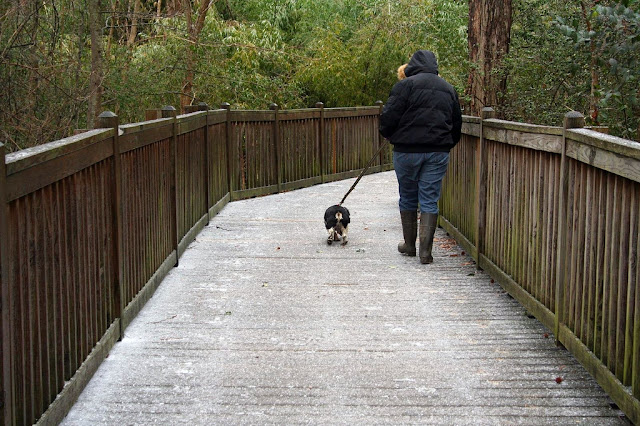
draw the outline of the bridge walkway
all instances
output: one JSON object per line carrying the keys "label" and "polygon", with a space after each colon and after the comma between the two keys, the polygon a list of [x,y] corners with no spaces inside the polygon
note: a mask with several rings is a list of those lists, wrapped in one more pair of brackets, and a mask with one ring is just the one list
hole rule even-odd
{"label": "bridge walkway", "polygon": [[111,352],[62,424],[67,425],[196,424],[567,424],[625,424],[610,399],[566,350],[556,347],[552,333],[531,316],[463,252],[440,228],[435,236],[433,265],[421,265],[416,258],[402,257],[395,249],[401,235],[395,175],[389,172],[365,176],[345,203],[352,215],[348,245],[327,245],[322,219],[325,208],[339,201],[355,179],[351,179],[254,199],[231,202],[201,232]]}

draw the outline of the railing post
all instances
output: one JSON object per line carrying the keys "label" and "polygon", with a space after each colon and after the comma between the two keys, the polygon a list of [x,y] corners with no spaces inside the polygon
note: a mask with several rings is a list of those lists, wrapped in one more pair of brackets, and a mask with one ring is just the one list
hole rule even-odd
{"label": "railing post", "polygon": [[315,107],[319,109],[318,136],[318,146],[319,162],[321,181],[323,183],[325,183],[325,164],[323,144],[324,140],[324,104],[321,102],[316,102]]}
{"label": "railing post", "polygon": [[159,109],[148,109],[146,110],[145,111],[145,121],[149,121],[154,120],[161,118],[162,118],[161,110]]}
{"label": "railing post", "polygon": [[476,161],[476,201],[475,205],[476,227],[475,233],[476,237],[476,249],[477,253],[476,260],[476,267],[480,270],[480,258],[484,250],[484,241],[486,233],[486,219],[487,197],[487,157],[484,134],[484,120],[492,119],[496,117],[496,113],[494,109],[490,107],[485,107],[481,110],[480,131],[480,135],[478,145]]}
{"label": "railing post", "polygon": [[230,120],[231,116],[230,111],[230,104],[226,102],[221,104],[220,108],[226,110],[225,138],[226,143],[227,171],[227,178],[229,198],[231,202],[233,199],[233,187],[232,176],[233,178],[232,160],[231,127]]}
{"label": "railing post", "polygon": [[282,184],[281,157],[281,150],[279,132],[279,106],[275,103],[271,103],[269,108],[274,111],[274,115],[273,132],[275,163],[277,182],[277,192],[280,193]]}
{"label": "railing post", "polygon": [[[207,220],[206,226],[208,226],[210,219],[209,215],[210,203],[210,164],[211,159],[210,156],[210,136],[211,132],[209,132],[209,116],[208,112],[205,116],[204,139],[204,167],[203,174],[204,172],[205,201]],[[208,111],[208,105],[201,101],[197,106],[197,111]]]}
{"label": "railing post", "polygon": [[[113,302],[115,309],[113,321],[116,317],[121,319],[125,308],[123,301],[124,269],[123,238],[123,220],[122,197],[122,176],[121,155],[119,139],[119,119],[117,115],[110,111],[104,111],[98,117],[96,124],[96,128],[110,128],[114,129],[113,144],[113,150],[114,178],[111,185],[112,199],[112,224],[114,235],[112,248],[114,259],[116,263],[115,280],[113,284],[114,298]],[[119,340],[123,337],[123,330],[121,326],[119,334]]]}
{"label": "railing post", "polygon": [[2,343],[2,393],[0,397],[2,401],[2,416],[5,425],[10,425],[16,422],[13,411],[15,406],[13,390],[15,381],[15,375],[13,365],[13,349],[14,335],[12,304],[13,297],[9,280],[9,243],[8,220],[8,209],[6,179],[5,146],[0,143],[0,273],[1,295]]}
{"label": "railing post", "polygon": [[566,151],[567,151],[567,130],[574,128],[582,128],[585,124],[584,116],[580,113],[575,111],[569,111],[564,117],[561,153],[559,192],[558,221],[557,250],[557,261],[555,297],[555,322],[554,331],[556,344],[560,345],[560,328],[564,321],[565,293],[566,261],[567,235],[568,231],[566,225],[567,220],[568,190],[568,171]]}
{"label": "railing post", "polygon": [[170,197],[171,203],[172,229],[171,231],[172,245],[175,251],[176,257],[174,266],[178,266],[179,262],[179,222],[177,196],[178,198],[177,177],[177,112],[174,106],[165,106],[161,108],[162,118],[172,118],[172,135],[170,143]]}
{"label": "railing post", "polygon": [[[378,124],[378,128],[375,129],[375,134],[377,134],[377,148],[380,149],[381,144],[384,143],[383,138],[379,131],[379,120],[383,110],[384,105],[383,101],[379,100],[378,99],[375,103],[375,104],[379,109]],[[379,155],[379,159],[380,171],[383,171],[383,161],[384,155],[382,150],[381,150]]]}

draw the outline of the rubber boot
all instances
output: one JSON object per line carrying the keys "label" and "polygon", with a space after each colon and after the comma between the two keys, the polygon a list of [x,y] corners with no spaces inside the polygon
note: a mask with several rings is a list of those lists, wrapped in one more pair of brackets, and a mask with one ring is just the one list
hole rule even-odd
{"label": "rubber boot", "polygon": [[421,215],[419,230],[419,252],[420,262],[423,264],[429,264],[433,262],[432,252],[433,240],[437,224],[438,214],[426,213],[422,212]]}
{"label": "rubber boot", "polygon": [[414,211],[400,211],[403,234],[404,241],[398,244],[398,251],[409,256],[416,256],[416,241],[418,224],[417,223],[417,211],[413,210]]}

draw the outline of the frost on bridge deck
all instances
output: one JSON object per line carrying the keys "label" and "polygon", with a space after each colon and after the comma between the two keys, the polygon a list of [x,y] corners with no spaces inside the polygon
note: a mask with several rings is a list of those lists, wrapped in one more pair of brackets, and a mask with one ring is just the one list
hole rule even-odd
{"label": "frost on bridge deck", "polygon": [[340,200],[354,179],[266,197],[229,203],[190,247],[108,357],[65,420],[65,425],[126,424],[380,424],[432,423],[447,424],[489,423],[494,424],[623,424],[607,396],[567,352],[555,346],[553,336],[483,272],[476,272],[473,262],[440,228],[436,235],[434,265],[420,265],[418,258],[402,257],[395,248],[401,236],[395,176],[390,172],[364,177],[345,203],[352,215],[349,244],[328,246],[322,221],[324,209]]}

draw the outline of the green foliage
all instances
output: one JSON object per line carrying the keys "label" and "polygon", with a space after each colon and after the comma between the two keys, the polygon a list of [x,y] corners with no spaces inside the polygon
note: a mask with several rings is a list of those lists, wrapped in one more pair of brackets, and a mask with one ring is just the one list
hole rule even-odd
{"label": "green foliage", "polygon": [[505,62],[505,71],[508,75],[507,92],[501,106],[505,118],[516,121],[552,125],[560,125],[564,114],[571,110],[588,111],[588,102],[590,77],[588,68],[584,65],[587,58],[569,43],[559,42],[558,35],[554,30],[554,18],[559,15],[568,17],[580,15],[579,6],[559,0],[515,0],[513,5],[514,9],[510,51]]}
{"label": "green foliage", "polygon": [[305,89],[310,105],[320,100],[328,106],[369,105],[379,99],[386,100],[390,89],[396,81],[396,71],[399,66],[407,62],[413,52],[419,49],[431,49],[439,59],[441,74],[462,92],[466,78],[467,49],[466,40],[466,3],[457,1],[441,1],[421,0],[409,2],[370,2],[370,6],[352,15],[354,22],[337,19],[307,48],[307,54],[312,60],[312,66],[301,68],[296,78]]}
{"label": "green foliage", "polygon": [[[599,114],[588,124],[603,124],[609,127],[612,134],[628,138],[639,138],[637,133],[640,110],[638,103],[640,70],[640,15],[628,6],[638,5],[638,1],[631,0],[624,2],[601,2],[587,9],[587,19],[591,29],[587,30],[587,23],[579,5],[558,1],[518,0],[514,5],[514,22],[512,30],[511,49],[506,66],[509,77],[507,97],[503,101],[505,115],[508,119],[542,124],[559,125],[564,114],[570,110],[582,111],[589,120],[590,101],[592,97],[599,107]],[[592,92],[591,85],[594,75],[598,83]]]}
{"label": "green foliage", "polygon": [[[581,28],[578,23],[558,18],[556,22],[557,27],[567,40],[571,41],[575,49],[586,55],[591,53],[594,68],[600,77],[596,92],[600,108],[599,120],[610,125],[615,133],[630,138],[637,132],[640,113],[640,14],[623,4],[616,4],[609,6],[598,4],[589,10],[590,29]],[[632,2],[626,1],[627,6]]]}
{"label": "green foliage", "polygon": [[[440,73],[463,95],[468,76],[467,32],[468,2],[460,0],[215,0],[195,41],[187,30],[186,11],[167,9],[168,2],[162,2],[160,11],[152,0],[141,0],[141,12],[133,17],[132,2],[103,0],[105,57],[102,107],[118,113],[123,123],[143,120],[145,110],[170,104],[179,107],[182,91],[214,107],[228,101],[233,108],[264,109],[274,101],[284,108],[313,107],[319,100],[329,107],[367,105],[386,98],[396,80],[396,70],[417,49],[431,49],[439,59]],[[556,0],[515,0],[510,54],[499,72],[508,75],[507,91],[500,107],[506,118],[518,121],[558,125],[568,109],[588,112],[591,97],[599,99],[601,123],[611,126],[613,134],[631,137],[638,128],[640,63],[638,0],[595,1],[587,17],[592,27],[589,33],[579,3]],[[0,84],[5,90],[0,102],[0,138],[12,151],[69,135],[77,128],[85,128],[91,58],[91,48],[85,3],[71,0],[52,2],[28,0],[0,3]],[[188,73],[193,73],[193,89],[182,88]],[[190,4],[194,15],[198,9],[199,0],[183,0],[182,5]],[[600,78],[593,94],[591,88],[593,67]],[[134,20],[138,31],[131,35]]]}

